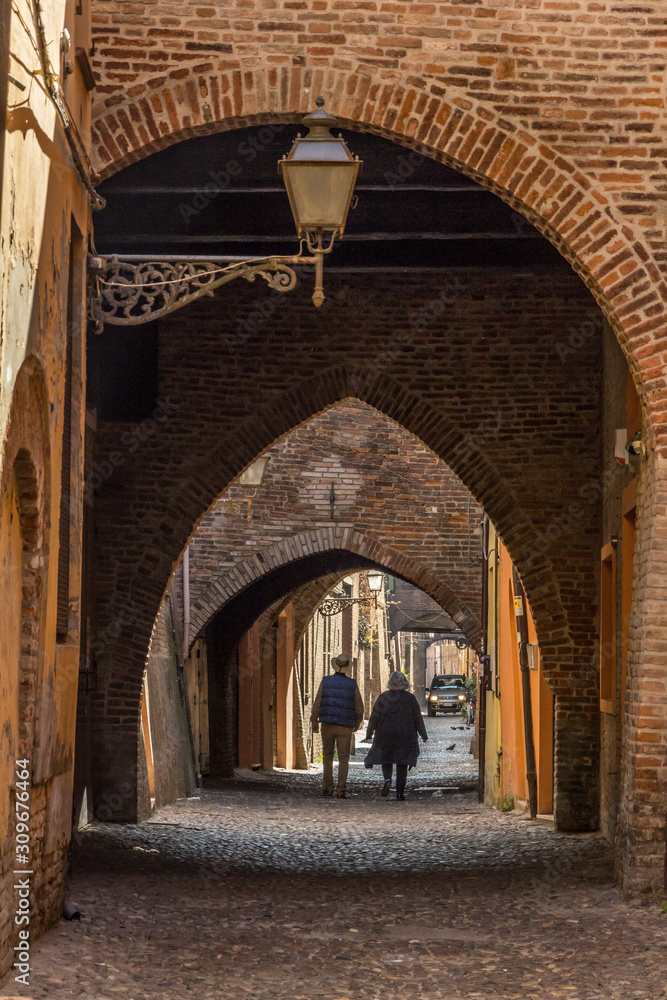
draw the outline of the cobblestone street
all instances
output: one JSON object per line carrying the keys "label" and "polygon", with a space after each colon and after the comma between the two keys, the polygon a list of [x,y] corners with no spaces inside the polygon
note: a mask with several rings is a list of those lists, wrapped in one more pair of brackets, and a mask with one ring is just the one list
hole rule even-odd
{"label": "cobblestone street", "polygon": [[457,720],[426,720],[431,737],[420,767],[409,777],[407,802],[379,798],[380,772],[365,773],[360,762],[353,766],[348,800],[321,799],[318,775],[278,774],[268,782],[230,784],[166,808],[142,826],[99,825],[83,832],[75,849],[69,898],[82,909],[82,922],[63,922],[35,944],[29,990],[7,979],[0,996],[142,1000],[196,997],[205,1000],[396,1000],[434,1000],[568,997],[572,1000],[622,1000],[667,997],[667,920],[655,899],[648,905],[624,902],[612,885],[610,851],[599,835],[561,836],[546,822],[531,823],[478,805],[475,793],[443,794],[432,788],[470,779],[475,766],[460,748],[471,738]]}

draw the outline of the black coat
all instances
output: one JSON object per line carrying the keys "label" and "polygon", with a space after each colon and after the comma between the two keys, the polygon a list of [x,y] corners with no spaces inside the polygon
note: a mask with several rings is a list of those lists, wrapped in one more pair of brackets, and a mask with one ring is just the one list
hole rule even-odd
{"label": "black coat", "polygon": [[369,768],[377,764],[393,764],[415,766],[419,755],[418,734],[425,740],[427,735],[419,704],[414,695],[404,690],[387,690],[380,695],[374,705],[367,731],[367,737],[373,737],[373,744],[365,760],[365,766]]}

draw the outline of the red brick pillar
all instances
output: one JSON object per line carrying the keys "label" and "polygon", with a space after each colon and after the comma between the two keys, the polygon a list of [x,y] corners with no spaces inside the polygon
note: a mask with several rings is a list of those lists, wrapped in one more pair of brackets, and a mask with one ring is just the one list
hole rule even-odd
{"label": "red brick pillar", "polygon": [[616,846],[618,879],[625,892],[664,892],[665,866],[665,821],[667,808],[667,450],[665,446],[645,459],[641,472],[637,506],[637,542],[634,557],[633,593],[629,627],[628,664],[624,712],[622,789]]}
{"label": "red brick pillar", "polygon": [[108,717],[103,720],[98,718],[94,735],[93,802],[93,815],[98,822],[121,822],[136,823],[150,816],[150,794],[144,748],[139,729],[139,704],[137,704],[136,719],[132,727],[123,726]]}
{"label": "red brick pillar", "polygon": [[259,629],[255,624],[239,643],[238,722],[238,767],[250,768],[256,764],[261,763],[260,748],[260,678]]}
{"label": "red brick pillar", "polygon": [[599,773],[600,751],[600,719],[597,705],[586,704],[584,694],[576,692],[565,694],[556,694],[554,710],[554,817],[556,829],[566,832],[586,832],[597,830],[599,826]]}

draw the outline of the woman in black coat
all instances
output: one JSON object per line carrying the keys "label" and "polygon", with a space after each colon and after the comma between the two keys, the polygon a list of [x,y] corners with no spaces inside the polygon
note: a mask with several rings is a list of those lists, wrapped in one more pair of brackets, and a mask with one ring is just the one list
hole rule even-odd
{"label": "woman in black coat", "polygon": [[408,769],[416,766],[419,754],[418,733],[426,743],[428,737],[418,701],[409,691],[409,681],[401,671],[391,674],[387,690],[380,695],[374,705],[367,731],[367,738],[373,737],[373,744],[365,760],[365,767],[370,768],[377,764],[382,764],[384,783],[381,795],[386,798],[391,788],[393,765],[396,764],[396,782],[397,800],[403,801]]}

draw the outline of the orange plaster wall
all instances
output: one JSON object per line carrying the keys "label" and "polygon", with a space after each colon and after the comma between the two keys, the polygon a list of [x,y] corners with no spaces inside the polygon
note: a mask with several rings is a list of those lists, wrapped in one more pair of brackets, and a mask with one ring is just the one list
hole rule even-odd
{"label": "orange plaster wall", "polygon": [[526,772],[523,738],[522,707],[516,621],[514,612],[512,582],[512,562],[501,543],[499,582],[500,591],[499,612],[499,636],[502,754],[502,779],[503,797],[511,794],[520,799],[526,799],[525,770]]}
{"label": "orange plaster wall", "polygon": [[[526,765],[522,691],[516,620],[513,601],[512,562],[501,541],[497,581],[499,589],[499,641],[498,646],[499,666],[500,714],[501,725],[500,744],[502,748],[501,767],[501,800],[510,795],[521,801],[527,801]],[[538,780],[538,813],[551,813],[553,808],[553,696],[545,680],[538,661],[538,670],[531,670],[530,677],[533,728]],[[537,636],[531,612],[528,607],[528,627],[530,644],[537,644]]]}

